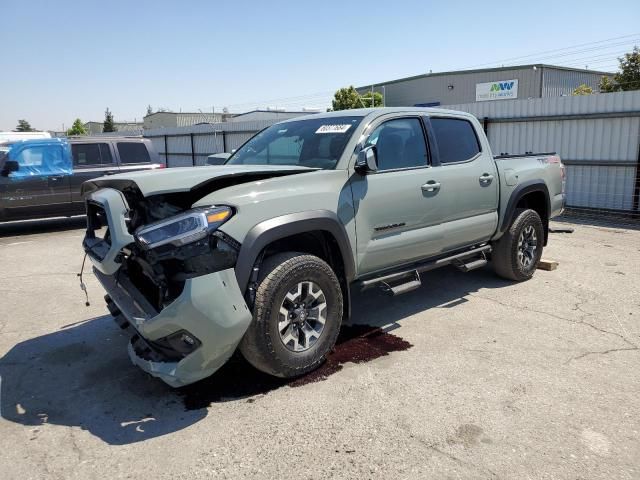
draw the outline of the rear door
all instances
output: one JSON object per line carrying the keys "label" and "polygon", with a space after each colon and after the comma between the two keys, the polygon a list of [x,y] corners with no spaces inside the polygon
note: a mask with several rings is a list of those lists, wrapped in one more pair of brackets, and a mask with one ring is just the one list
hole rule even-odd
{"label": "rear door", "polygon": [[497,228],[498,216],[497,210],[498,206],[499,182],[496,166],[489,147],[484,136],[480,134],[480,126],[478,122],[465,118],[438,114],[429,117],[427,124],[432,140],[434,157],[437,158],[432,172],[434,180],[440,184],[439,196],[442,203],[443,252],[476,243],[489,240]]}
{"label": "rear door", "polygon": [[102,176],[118,173],[119,168],[116,162],[114,153],[110,142],[106,141],[103,142],[97,141],[95,142],[75,142],[71,144],[74,173],[71,179],[71,191],[72,207],[75,213],[85,213],[84,201],[81,195],[81,186],[83,182]]}
{"label": "rear door", "polygon": [[430,188],[427,184],[432,180],[432,173],[422,119],[417,116],[396,116],[374,123],[365,146],[374,145],[377,153],[378,171],[365,175],[353,174],[350,179],[353,195],[357,237],[357,261],[359,274],[367,274],[408,263],[437,254],[441,250],[442,238],[440,220],[442,205],[437,187]]}
{"label": "rear door", "polygon": [[119,140],[114,144],[119,160],[121,171],[127,171],[158,168],[159,164],[158,159],[152,157],[152,153],[148,147],[146,142],[142,141],[127,140]]}

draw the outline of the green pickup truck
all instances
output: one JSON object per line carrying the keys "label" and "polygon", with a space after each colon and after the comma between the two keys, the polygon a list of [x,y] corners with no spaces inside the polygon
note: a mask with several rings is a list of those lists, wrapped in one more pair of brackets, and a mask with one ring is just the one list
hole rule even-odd
{"label": "green pickup truck", "polygon": [[466,272],[491,262],[498,275],[519,282],[532,277],[548,239],[548,219],[561,213],[564,203],[564,167],[556,154],[504,155],[494,157],[478,119],[466,113],[428,108],[385,108],[343,111],[312,115],[278,123],[260,132],[230,156],[224,165],[117,174],[84,183],[88,224],[83,246],[94,266],[94,273],[106,290],[107,306],[121,328],[134,327],[128,355],[139,367],[177,388],[213,374],[238,349],[254,367],[280,377],[298,377],[318,367],[335,343],[342,321],[351,314],[351,291],[378,286],[395,296],[419,287],[421,272],[450,264]]}

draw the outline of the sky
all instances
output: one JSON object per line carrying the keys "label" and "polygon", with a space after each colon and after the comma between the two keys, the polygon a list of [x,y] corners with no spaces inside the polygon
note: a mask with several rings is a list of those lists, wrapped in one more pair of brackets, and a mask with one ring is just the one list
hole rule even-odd
{"label": "sky", "polygon": [[107,106],[117,121],[141,121],[148,105],[178,111],[221,111],[226,105],[233,113],[271,106],[290,109],[327,107],[335,89],[349,85],[360,86],[423,73],[516,64],[548,63],[615,71],[616,57],[640,43],[640,4],[637,0],[581,1],[432,1],[428,0],[360,1],[244,1],[84,0],[30,1],[0,0],[0,130],[14,130],[19,118],[28,120],[34,128],[56,130],[69,127],[75,118],[102,122]]}

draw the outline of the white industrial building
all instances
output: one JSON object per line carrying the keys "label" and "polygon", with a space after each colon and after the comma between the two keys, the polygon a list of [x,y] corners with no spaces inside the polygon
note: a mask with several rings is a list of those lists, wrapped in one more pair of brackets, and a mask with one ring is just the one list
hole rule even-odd
{"label": "white industrial building", "polygon": [[518,99],[569,96],[578,85],[587,84],[597,93],[602,76],[614,77],[612,73],[540,64],[527,65],[471,70],[431,73],[382,82],[356,88],[362,94],[372,90],[383,94],[386,106],[426,106],[430,107],[488,101],[504,101]]}

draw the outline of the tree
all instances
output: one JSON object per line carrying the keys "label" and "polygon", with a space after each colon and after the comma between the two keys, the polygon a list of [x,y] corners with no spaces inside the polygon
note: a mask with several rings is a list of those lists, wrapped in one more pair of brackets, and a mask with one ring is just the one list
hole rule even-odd
{"label": "tree", "polygon": [[348,88],[342,88],[336,91],[332,103],[332,110],[336,111],[359,108],[376,107],[380,107],[383,103],[383,96],[378,92],[373,92],[373,103],[372,100],[372,92],[368,92],[361,96],[353,86],[349,86]]}
{"label": "tree", "polygon": [[618,83],[623,91],[636,90],[640,90],[640,49],[636,46],[631,53],[624,54],[624,57],[618,59],[620,63],[620,72],[616,73],[615,78],[616,83]]}
{"label": "tree", "polygon": [[334,95],[334,99],[332,101],[332,106],[334,111],[361,108],[363,107],[360,96],[353,86],[349,86],[348,88],[342,88],[336,91]]}
{"label": "tree", "polygon": [[365,94],[361,96],[362,99],[365,106],[370,107],[383,107],[383,97],[381,93],[377,92],[373,92],[373,106],[371,100],[372,96],[372,92],[370,91]]}
{"label": "tree", "polygon": [[108,107],[105,112],[105,119],[103,123],[103,132],[116,132],[117,130],[116,126],[115,125],[112,112],[111,112]]}
{"label": "tree", "polygon": [[626,54],[618,59],[620,65],[619,70],[614,76],[613,81],[607,77],[602,77],[600,85],[600,92],[606,92],[640,90],[640,50],[636,45],[632,52]]}
{"label": "tree", "polygon": [[73,123],[71,128],[67,130],[67,136],[74,136],[87,135],[87,132],[82,122],[78,117]]}
{"label": "tree", "polygon": [[620,91],[620,86],[613,82],[610,77],[604,76],[601,79],[599,86],[599,89],[601,93],[608,93],[613,92]]}
{"label": "tree", "polygon": [[573,90],[572,95],[576,96],[589,95],[593,94],[593,88],[585,84],[581,84]]}
{"label": "tree", "polygon": [[149,104],[147,107],[146,114],[145,116],[151,115],[153,112],[152,106]]}
{"label": "tree", "polygon": [[28,132],[35,131],[27,120],[22,119],[18,121],[18,124],[15,130],[15,131],[20,132]]}

